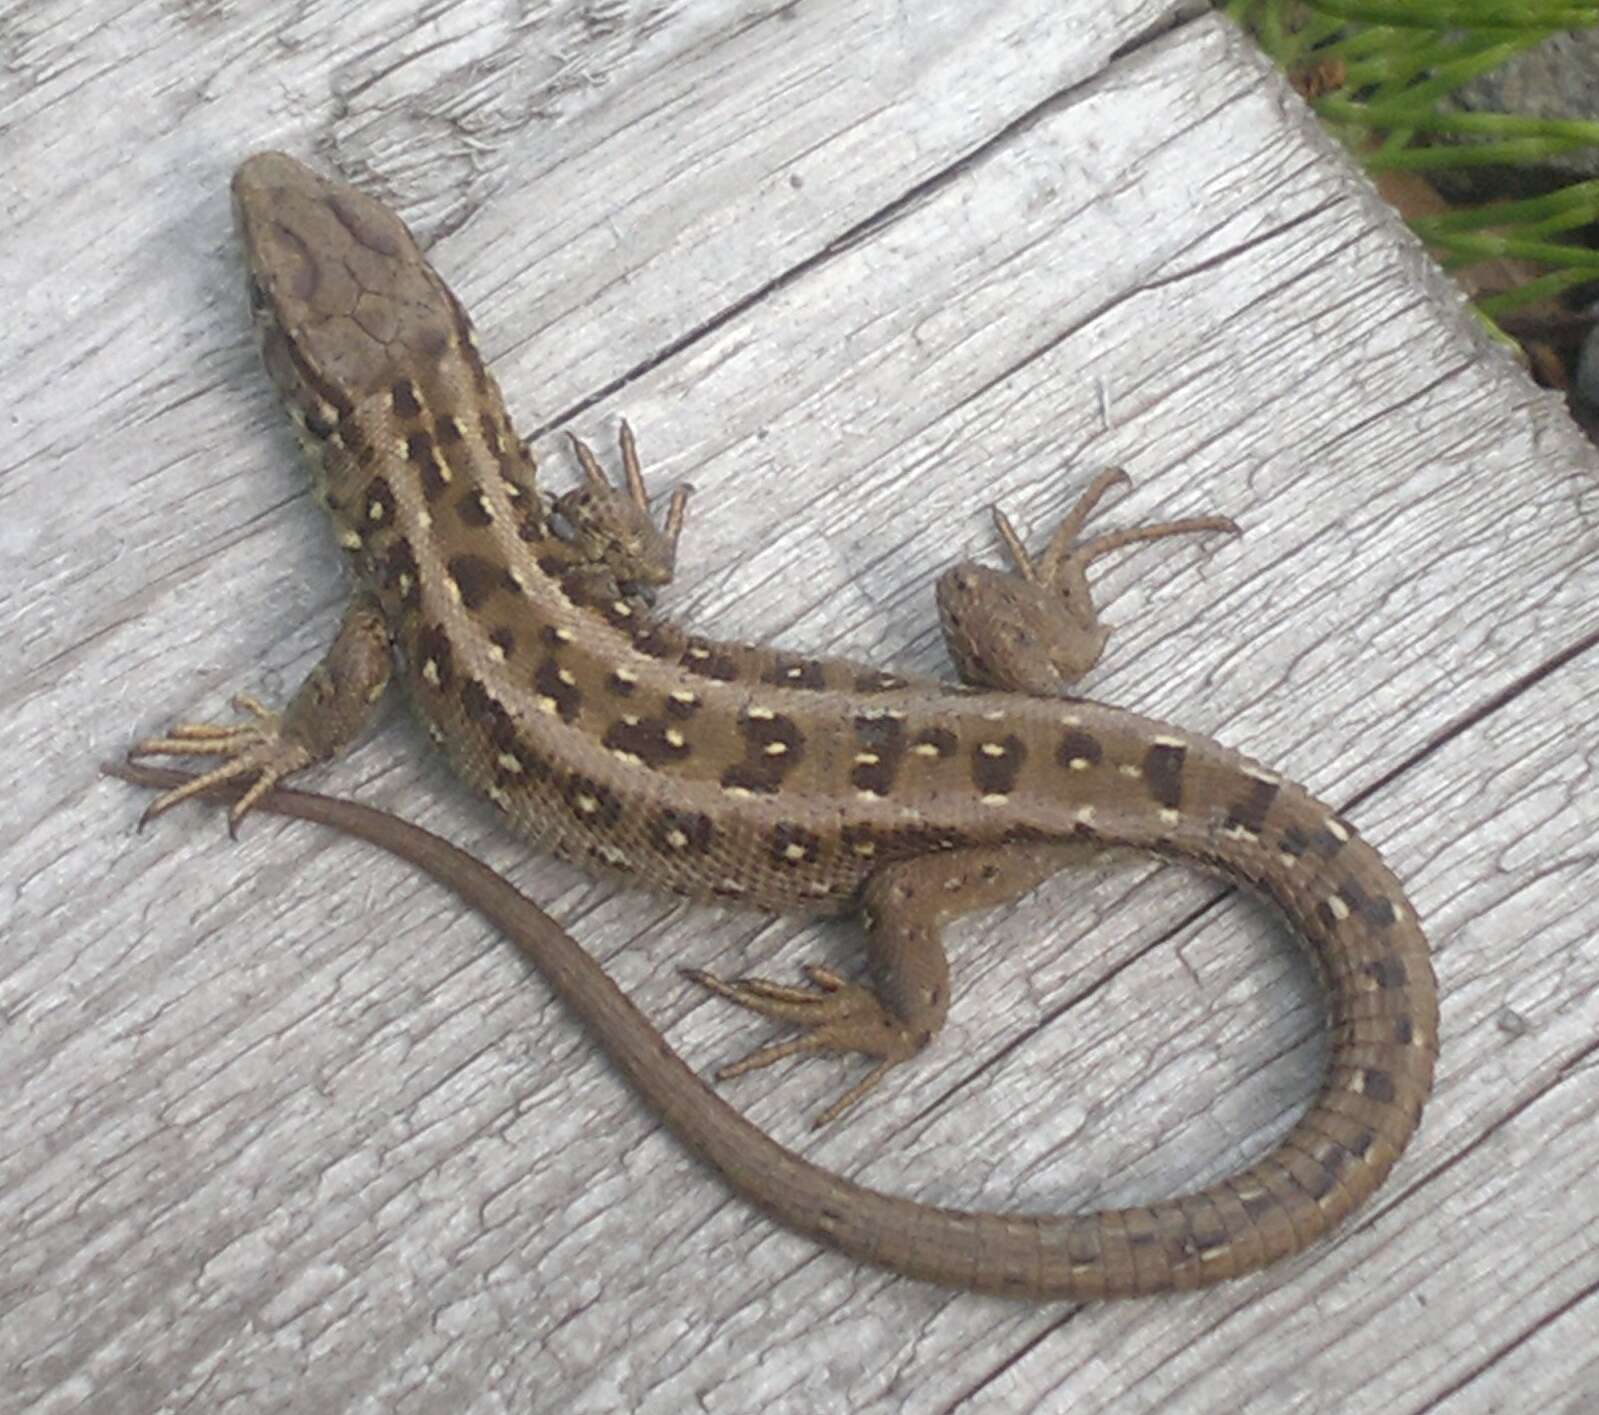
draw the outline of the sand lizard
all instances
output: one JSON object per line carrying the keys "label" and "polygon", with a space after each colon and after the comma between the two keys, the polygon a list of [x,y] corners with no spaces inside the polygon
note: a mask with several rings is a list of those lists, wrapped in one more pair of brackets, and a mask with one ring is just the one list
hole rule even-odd
{"label": "sand lizard", "polygon": [[863,1052],[877,1064],[819,1118],[833,1118],[937,1034],[950,1002],[941,926],[952,916],[1012,899],[1092,847],[1129,846],[1215,870],[1274,899],[1306,941],[1328,989],[1332,1034],[1330,1066],[1318,1098],[1279,1146],[1252,1166],[1203,1190],[1144,1207],[1051,1218],[941,1210],[873,1193],[811,1166],[742,1121],[676,1060],[597,968],[581,976],[552,961],[515,891],[466,857],[418,845],[423,833],[348,805],[332,821],[422,862],[561,971],[612,1054],[679,1133],[744,1192],[792,1226],[901,1273],[973,1289],[1046,1297],[1106,1297],[1191,1288],[1249,1271],[1302,1248],[1372,1194],[1417,1127],[1436,1063],[1438,1011],[1426,940],[1397,880],[1345,820],[1290,781],[1205,737],[1064,693],[1105,644],[1085,579],[1090,561],[1132,541],[1235,526],[1218,516],[1078,539],[1085,521],[1119,474],[1098,477],[1036,559],[995,510],[1014,573],[962,562],[938,582],[937,609],[962,685],[693,635],[654,612],[651,590],[671,579],[688,489],[674,491],[663,529],[651,521],[632,435],[622,426],[623,488],[612,488],[588,447],[574,441],[584,485],[548,500],[474,343],[468,318],[398,218],[375,199],[266,152],[243,163],[232,184],[263,358],[291,416],[359,585],[331,649],[280,715],[240,698],[255,720],[232,726],[186,723],[134,752],[221,757],[221,765],[154,800],[145,819],[222,782],[243,788],[230,817],[235,823],[288,775],[333,756],[359,734],[397,664],[423,724],[457,769],[527,839],[569,860],[691,897],[804,914],[859,914],[866,927],[870,983],[811,967],[808,987],[690,975],[736,1004],[798,1027],[796,1037],[756,1049],[723,1077],[803,1051]]}

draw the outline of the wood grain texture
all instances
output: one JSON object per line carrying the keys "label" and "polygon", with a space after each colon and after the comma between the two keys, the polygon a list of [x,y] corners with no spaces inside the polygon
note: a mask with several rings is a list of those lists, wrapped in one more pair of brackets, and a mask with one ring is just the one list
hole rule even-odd
{"label": "wood grain texture", "polygon": [[[1591,1168],[1595,1001],[1595,461],[1556,407],[1475,336],[1446,287],[1244,47],[1208,19],[1160,35],[1157,7],[941,6],[550,6],[523,14],[462,0],[419,27],[412,7],[254,6],[246,17],[175,7],[26,6],[5,14],[8,206],[0,304],[17,315],[0,364],[9,425],[0,574],[9,650],[5,702],[0,1094],[0,1400],[24,1408],[430,1408],[1279,1409],[1295,1394],[1343,1409],[1580,1408],[1593,1394],[1599,1267]],[[1224,509],[1247,528],[1239,545],[1118,559],[1096,581],[1117,634],[1090,692],[1225,738],[1343,803],[1412,887],[1438,950],[1446,1047],[1436,1100],[1390,1191],[1340,1241],[1234,1290],[1081,1313],[941,1294],[820,1255],[730,1200],[655,1129],[505,948],[402,871],[301,830],[261,825],[235,846],[198,813],[135,840],[136,799],[93,778],[93,762],[180,710],[215,712],[235,689],[282,690],[316,657],[343,597],[340,567],[250,347],[225,188],[239,156],[273,144],[385,185],[463,297],[521,423],[604,435],[626,411],[659,485],[685,474],[700,488],[675,605],[707,628],[940,670],[929,584],[954,554],[990,548],[982,504],[998,496],[1025,529],[1049,525],[1098,465],[1122,461],[1138,481],[1128,521]],[[1272,921],[1181,872],[1099,867],[961,932],[954,955],[961,999],[940,1045],[857,1120],[813,1141],[803,1121],[837,1076],[805,1066],[742,1082],[733,1097],[783,1138],[850,1175],[930,1201],[1048,1208],[1155,1197],[1224,1170],[1286,1128],[1317,1075],[1313,984]],[[623,894],[521,853],[435,764],[400,716],[320,785],[403,811],[488,856],[561,917],[703,1070],[739,1051],[746,1031],[679,983],[675,966],[782,968],[815,952],[815,932]]]}

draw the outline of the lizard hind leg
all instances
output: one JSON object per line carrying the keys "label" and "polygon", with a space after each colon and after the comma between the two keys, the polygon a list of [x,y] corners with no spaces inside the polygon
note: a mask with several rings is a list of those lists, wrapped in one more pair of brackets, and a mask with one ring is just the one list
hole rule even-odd
{"label": "lizard hind leg", "polygon": [[803,969],[810,986],[790,986],[755,977],[727,981],[700,970],[683,970],[692,980],[740,1007],[802,1028],[797,1036],[761,1046],[716,1073],[724,1081],[795,1055],[819,1052],[858,1053],[876,1060],[872,1069],[815,1117],[816,1127],[832,1122],[876,1087],[890,1070],[923,1049],[943,1026],[950,1002],[949,971],[941,936],[944,925],[957,916],[1004,903],[1025,893],[1078,856],[1080,846],[1043,844],[972,848],[919,856],[883,867],[868,880],[863,890],[861,914],[867,928],[870,983],[852,982],[817,964]]}
{"label": "lizard hind leg", "polygon": [[1060,695],[1099,660],[1110,630],[1098,620],[1087,578],[1087,566],[1105,554],[1131,544],[1204,531],[1240,532],[1236,524],[1224,516],[1199,517],[1109,532],[1079,543],[1081,529],[1107,491],[1128,478],[1114,469],[1100,473],[1060,524],[1043,554],[1035,561],[999,507],[990,508],[995,526],[1015,568],[1005,572],[971,562],[959,563],[939,579],[936,594],[941,623],[949,653],[963,681],[973,685],[1045,696]]}

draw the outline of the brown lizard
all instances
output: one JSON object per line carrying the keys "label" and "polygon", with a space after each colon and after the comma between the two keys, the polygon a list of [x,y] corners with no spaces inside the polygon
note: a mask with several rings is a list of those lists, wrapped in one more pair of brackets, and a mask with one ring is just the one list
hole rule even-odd
{"label": "brown lizard", "polygon": [[1270,1155],[1208,1188],[1149,1206],[1054,1218],[935,1209],[867,1191],[812,1167],[744,1123],[677,1062],[654,1031],[571,943],[539,943],[537,911],[484,867],[417,830],[347,805],[333,822],[421,863],[535,951],[648,1100],[740,1189],[789,1224],[863,1258],[930,1281],[1018,1295],[1088,1298],[1192,1288],[1252,1270],[1304,1247],[1372,1194],[1418,1125],[1437,1057],[1437,995],[1424,935],[1396,879],[1347,822],[1295,784],[1202,736],[1063,693],[1105,646],[1085,578],[1090,561],[1130,542],[1236,526],[1216,516],[1077,539],[1117,472],[1097,478],[1036,560],[995,510],[1015,574],[962,562],[938,582],[937,607],[963,686],[693,635],[653,612],[650,591],[671,578],[688,488],[674,491],[663,530],[651,522],[633,439],[622,426],[625,489],[612,488],[582,442],[583,487],[546,502],[461,308],[397,217],[375,200],[275,153],[243,163],[232,184],[261,346],[360,585],[332,647],[280,715],[242,697],[253,722],[180,725],[134,753],[217,756],[221,765],[158,796],[143,819],[223,782],[243,787],[229,819],[300,793],[267,794],[286,776],[332,757],[360,733],[397,662],[431,738],[525,837],[567,859],[688,896],[808,915],[859,913],[867,929],[869,984],[810,967],[808,987],[690,975],[732,1002],[800,1029],[723,1070],[724,1077],[804,1051],[863,1052],[877,1064],[818,1119],[832,1119],[937,1034],[950,1002],[941,928],[950,917],[1012,899],[1092,847],[1131,846],[1221,872],[1275,900],[1305,939],[1328,988],[1333,1039],[1328,1074],[1312,1107]]}

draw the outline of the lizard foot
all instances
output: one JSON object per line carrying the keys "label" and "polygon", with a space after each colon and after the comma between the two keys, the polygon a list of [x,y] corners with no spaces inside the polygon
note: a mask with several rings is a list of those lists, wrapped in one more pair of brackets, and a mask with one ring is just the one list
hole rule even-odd
{"label": "lizard foot", "polygon": [[611,485],[589,446],[574,436],[570,441],[584,473],[584,485],[555,499],[555,509],[572,528],[572,543],[579,547],[587,560],[608,570],[619,584],[646,590],[669,583],[674,575],[677,546],[684,523],[687,501],[693,487],[681,482],[673,490],[664,525],[658,528],[652,520],[634,437],[625,419],[620,427],[620,444],[626,488]]}
{"label": "lizard foot", "polygon": [[1058,695],[1097,663],[1110,633],[1097,617],[1087,577],[1088,567],[1102,556],[1131,544],[1202,532],[1240,533],[1236,523],[1224,516],[1194,517],[1148,526],[1106,532],[1078,543],[1083,526],[1110,488],[1130,481],[1124,472],[1113,468],[1098,475],[1061,523],[1039,558],[1029,554],[1007,516],[996,506],[990,508],[994,526],[1015,568],[1004,572],[970,562],[959,563],[938,581],[936,596],[946,645],[962,679],[972,685],[1047,696]]}
{"label": "lizard foot", "polygon": [[229,835],[236,835],[239,822],[279,781],[314,764],[329,760],[355,737],[369,719],[388,682],[392,669],[392,654],[381,610],[371,596],[359,595],[349,603],[329,652],[311,671],[281,714],[243,693],[233,699],[235,707],[255,720],[236,724],[180,723],[165,736],[141,740],[132,747],[128,756],[221,757],[220,764],[155,798],[141,816],[139,827],[183,801],[218,784],[246,776],[255,778],[228,812]]}
{"label": "lizard foot", "polygon": [[280,779],[311,764],[314,759],[306,746],[282,737],[282,716],[245,693],[233,698],[235,708],[252,716],[256,721],[237,724],[180,723],[173,726],[166,737],[142,739],[129,750],[129,760],[142,756],[223,757],[221,764],[154,798],[139,818],[139,828],[176,805],[219,784],[246,775],[256,779],[229,810],[229,834],[236,834],[238,822]]}
{"label": "lizard foot", "polygon": [[862,1054],[879,1060],[869,1073],[814,1117],[813,1127],[821,1128],[851,1108],[880,1083],[889,1070],[918,1052],[930,1038],[895,1017],[869,986],[849,981],[822,965],[807,965],[803,970],[811,986],[791,986],[753,977],[729,982],[699,969],[682,970],[691,980],[739,1006],[772,1019],[794,1023],[805,1029],[796,1037],[758,1047],[739,1060],[717,1070],[717,1079],[725,1081],[792,1056],[824,1051]]}

